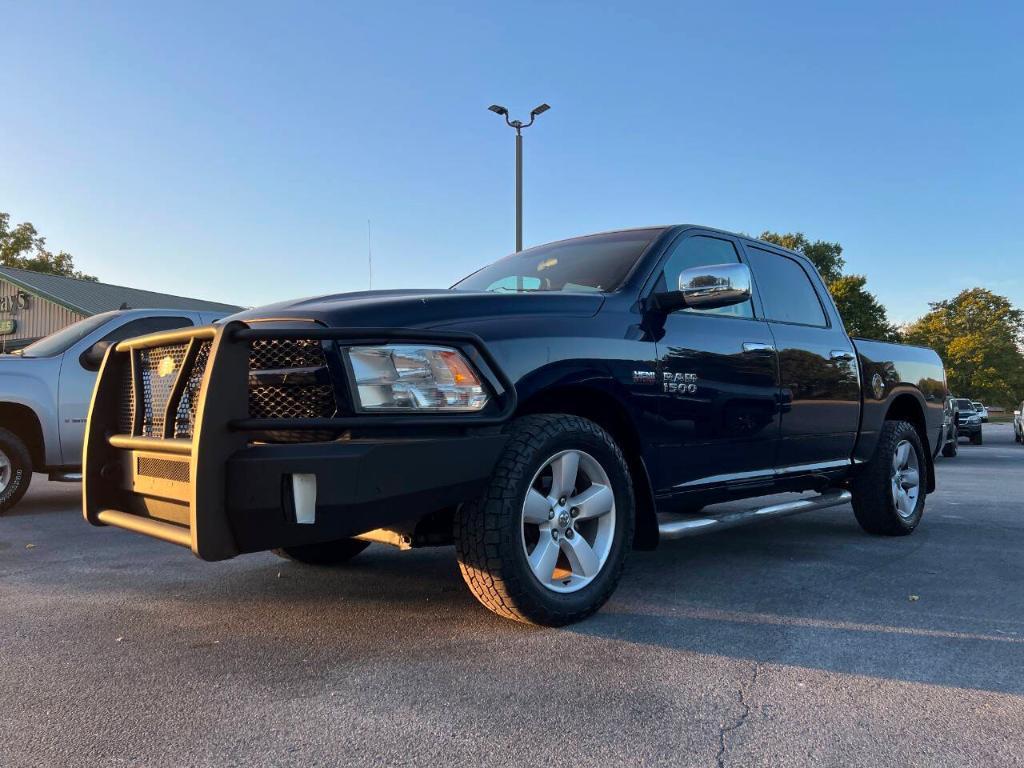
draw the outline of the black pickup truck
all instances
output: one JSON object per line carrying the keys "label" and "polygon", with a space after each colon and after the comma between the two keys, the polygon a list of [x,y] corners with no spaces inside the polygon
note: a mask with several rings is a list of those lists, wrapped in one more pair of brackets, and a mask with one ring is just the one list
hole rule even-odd
{"label": "black pickup truck", "polygon": [[[584,618],[606,602],[619,580],[628,549],[651,549],[661,541],[851,501],[857,521],[869,533],[900,536],[915,531],[935,482],[933,459],[941,444],[946,377],[933,350],[849,338],[820,277],[803,256],[746,237],[696,226],[669,226],[604,233],[547,244],[505,257],[445,290],[363,292],[306,299],[244,312],[213,326],[155,334],[120,342],[105,358],[91,404],[84,460],[84,516],[93,525],[114,525],[188,547],[206,561],[270,549],[302,563],[337,565],[376,541],[407,548],[454,543],[464,580],[480,602],[503,617],[554,626]],[[708,505],[777,494],[787,495],[715,512]]]}

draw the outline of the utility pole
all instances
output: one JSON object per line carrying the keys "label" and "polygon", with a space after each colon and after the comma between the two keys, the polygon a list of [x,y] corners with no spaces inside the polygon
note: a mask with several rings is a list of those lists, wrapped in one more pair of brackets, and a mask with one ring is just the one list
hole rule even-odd
{"label": "utility pole", "polygon": [[518,120],[510,120],[508,109],[499,105],[491,105],[488,109],[504,118],[507,125],[515,129],[516,133],[515,142],[515,179],[516,189],[515,196],[516,218],[516,253],[522,250],[523,185],[523,155],[522,130],[531,126],[534,122],[537,116],[549,110],[550,106],[545,102],[530,111],[530,119],[528,123]]}

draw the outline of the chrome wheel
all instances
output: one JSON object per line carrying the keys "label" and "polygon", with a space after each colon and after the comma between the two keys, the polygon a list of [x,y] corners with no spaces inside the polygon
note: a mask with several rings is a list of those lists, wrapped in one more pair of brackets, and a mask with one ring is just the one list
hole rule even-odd
{"label": "chrome wheel", "polygon": [[555,592],[566,593],[582,589],[598,575],[606,563],[614,541],[616,513],[614,495],[608,475],[596,459],[583,451],[569,450],[557,453],[545,462],[534,476],[522,508],[522,544],[531,572],[544,587]]}
{"label": "chrome wheel", "polygon": [[893,500],[897,513],[903,518],[909,518],[913,516],[920,492],[920,470],[917,454],[910,442],[906,440],[902,440],[897,444],[893,454],[891,483]]}
{"label": "chrome wheel", "polygon": [[0,448],[0,494],[6,489],[10,482],[12,475],[12,467],[11,462],[7,454]]}

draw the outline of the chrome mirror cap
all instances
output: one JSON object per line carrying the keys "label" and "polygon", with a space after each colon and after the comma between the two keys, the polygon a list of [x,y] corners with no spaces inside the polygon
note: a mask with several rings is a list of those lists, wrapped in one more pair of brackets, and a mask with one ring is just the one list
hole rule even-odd
{"label": "chrome mirror cap", "polygon": [[680,273],[678,289],[683,295],[687,307],[693,309],[713,309],[737,304],[750,300],[752,282],[750,270],[745,264],[737,263],[722,264],[697,267],[684,270]]}

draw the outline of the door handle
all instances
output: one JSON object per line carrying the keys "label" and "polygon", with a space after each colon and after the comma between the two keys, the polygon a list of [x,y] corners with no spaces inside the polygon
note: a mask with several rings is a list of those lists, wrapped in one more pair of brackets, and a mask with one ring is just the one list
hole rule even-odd
{"label": "door handle", "polygon": [[832,350],[829,357],[833,360],[846,361],[852,361],[854,358],[854,354],[845,350]]}
{"label": "door handle", "polygon": [[744,352],[775,352],[775,346],[769,343],[755,342],[743,342],[742,347]]}

